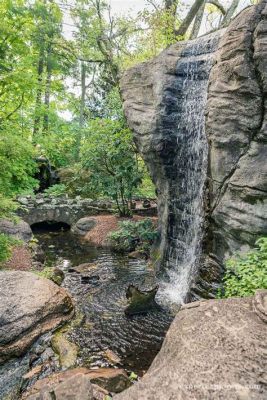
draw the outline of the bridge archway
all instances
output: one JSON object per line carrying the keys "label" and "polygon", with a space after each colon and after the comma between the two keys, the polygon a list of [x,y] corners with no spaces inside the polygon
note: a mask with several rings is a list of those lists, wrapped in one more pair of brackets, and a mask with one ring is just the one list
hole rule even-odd
{"label": "bridge archway", "polygon": [[38,222],[32,224],[31,227],[33,233],[50,232],[66,231],[70,230],[71,226],[67,223],[62,221],[46,220]]}

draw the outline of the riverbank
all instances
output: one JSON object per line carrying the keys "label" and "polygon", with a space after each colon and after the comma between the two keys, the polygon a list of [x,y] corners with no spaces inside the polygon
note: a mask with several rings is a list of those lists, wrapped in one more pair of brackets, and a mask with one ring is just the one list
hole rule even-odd
{"label": "riverbank", "polygon": [[120,222],[127,221],[135,222],[143,220],[148,218],[152,220],[156,225],[157,221],[157,217],[146,217],[135,215],[131,218],[127,218],[119,217],[115,215],[100,215],[90,218],[96,222],[94,227],[86,234],[85,239],[91,243],[96,246],[101,246],[105,247],[109,245],[109,241],[108,238],[109,234],[120,229]]}

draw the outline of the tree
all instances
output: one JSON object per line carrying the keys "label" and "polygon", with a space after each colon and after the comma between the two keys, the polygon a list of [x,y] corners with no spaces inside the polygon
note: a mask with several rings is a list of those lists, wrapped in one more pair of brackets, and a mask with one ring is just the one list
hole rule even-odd
{"label": "tree", "polygon": [[90,122],[87,132],[87,137],[85,137],[81,151],[81,162],[84,168],[88,170],[89,179],[88,183],[92,191],[98,194],[98,196],[104,196],[114,199],[117,205],[118,210],[121,216],[125,216],[130,215],[130,203],[135,190],[141,182],[143,173],[139,166],[137,154],[133,144],[130,130],[120,121],[116,121],[108,119],[97,119]]}
{"label": "tree", "polygon": [[185,35],[187,31],[199,10],[202,6],[205,1],[206,0],[195,0],[188,13],[180,25],[178,29],[178,30],[175,31],[175,33],[177,37]]}
{"label": "tree", "polygon": [[29,45],[33,25],[31,15],[28,8],[20,1],[13,1],[3,0],[0,5],[1,18],[0,51],[1,56],[0,67],[0,72],[1,76],[0,83],[0,167],[0,215],[9,214],[9,210],[13,210],[13,205],[10,198],[23,191],[31,189],[36,185],[36,181],[32,177],[35,171],[34,154],[34,149],[30,141],[30,133],[28,117],[30,113],[34,88],[34,68],[32,64],[33,54],[32,49]]}
{"label": "tree", "polygon": [[34,122],[33,131],[35,137],[39,132],[43,133],[47,133],[49,129],[49,118],[51,91],[54,90],[54,96],[59,88],[54,83],[56,77],[63,72],[66,65],[65,61],[65,57],[63,57],[64,62],[62,62],[62,43],[64,39],[62,35],[62,14],[57,4],[52,0],[39,0],[34,3],[31,9],[35,25],[35,28],[32,34],[32,44],[34,49],[38,54],[38,59],[36,60],[37,68],[36,97]]}
{"label": "tree", "polygon": [[177,30],[175,32],[176,37],[182,37],[186,34],[190,27],[193,21],[194,22],[190,37],[192,39],[198,36],[202,22],[204,14],[205,9],[205,5],[210,4],[214,5],[217,11],[224,17],[220,19],[219,27],[224,27],[228,25],[234,14],[239,4],[240,0],[232,0],[232,1],[228,9],[227,9],[221,4],[219,0],[195,0],[184,19]]}

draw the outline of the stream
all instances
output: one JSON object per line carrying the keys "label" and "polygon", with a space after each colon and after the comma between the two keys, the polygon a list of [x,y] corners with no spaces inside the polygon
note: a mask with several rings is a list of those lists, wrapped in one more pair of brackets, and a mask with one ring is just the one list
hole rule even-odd
{"label": "stream", "polygon": [[[160,348],[167,330],[173,318],[170,312],[165,309],[156,310],[143,315],[138,315],[130,318],[125,316],[124,309],[127,303],[125,293],[129,284],[133,284],[143,289],[153,286],[154,282],[153,270],[147,266],[145,261],[131,259],[126,255],[116,253],[107,248],[97,248],[68,231],[54,232],[39,229],[34,233],[46,255],[46,265],[57,266],[64,271],[65,277],[62,286],[68,290],[76,302],[76,309],[81,316],[82,322],[71,329],[67,337],[80,347],[78,365],[92,368],[103,367],[110,367],[116,364],[105,352],[114,353],[120,360],[119,364],[128,371],[132,371],[141,376],[149,367]],[[74,272],[72,268],[85,263],[91,263],[90,268],[93,272],[93,278],[87,281],[85,275]]]}

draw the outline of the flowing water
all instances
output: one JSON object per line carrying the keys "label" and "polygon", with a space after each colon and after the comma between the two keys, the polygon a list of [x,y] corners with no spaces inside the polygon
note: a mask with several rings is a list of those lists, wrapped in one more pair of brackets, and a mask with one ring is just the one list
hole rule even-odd
{"label": "flowing water", "polygon": [[221,33],[208,35],[199,39],[189,42],[183,51],[176,67],[176,82],[180,92],[175,95],[180,99],[178,124],[176,128],[177,145],[175,161],[173,167],[176,171],[175,178],[170,184],[170,198],[172,199],[169,212],[173,220],[170,224],[168,233],[169,243],[169,251],[167,257],[167,268],[168,280],[161,285],[160,296],[165,302],[178,303],[183,303],[189,291],[191,283],[195,275],[201,251],[201,244],[203,236],[203,230],[204,210],[203,203],[205,183],[207,174],[207,165],[208,145],[205,133],[205,110],[207,95],[208,80],[214,57],[214,52],[218,45],[218,41]]}
{"label": "flowing water", "polygon": [[[128,318],[123,314],[126,303],[125,291],[131,283],[144,289],[154,285],[153,271],[141,260],[132,260],[125,256],[117,254],[106,248],[97,248],[83,241],[69,231],[63,232],[40,232],[35,234],[46,254],[47,262],[51,265],[58,265],[65,271],[65,278],[63,285],[71,294],[76,301],[76,307],[82,314],[82,323],[71,330],[68,337],[80,347],[80,352],[78,361],[79,365],[94,367],[105,366],[112,366],[112,362],[107,358],[106,351],[111,349],[121,360],[121,364],[126,370],[134,371],[140,375],[148,368],[160,348],[167,329],[172,319],[171,314],[166,310],[156,310],[145,315],[141,315]],[[73,267],[83,263],[91,263],[92,272],[95,277],[88,283],[82,283],[82,275],[71,271]]]}

